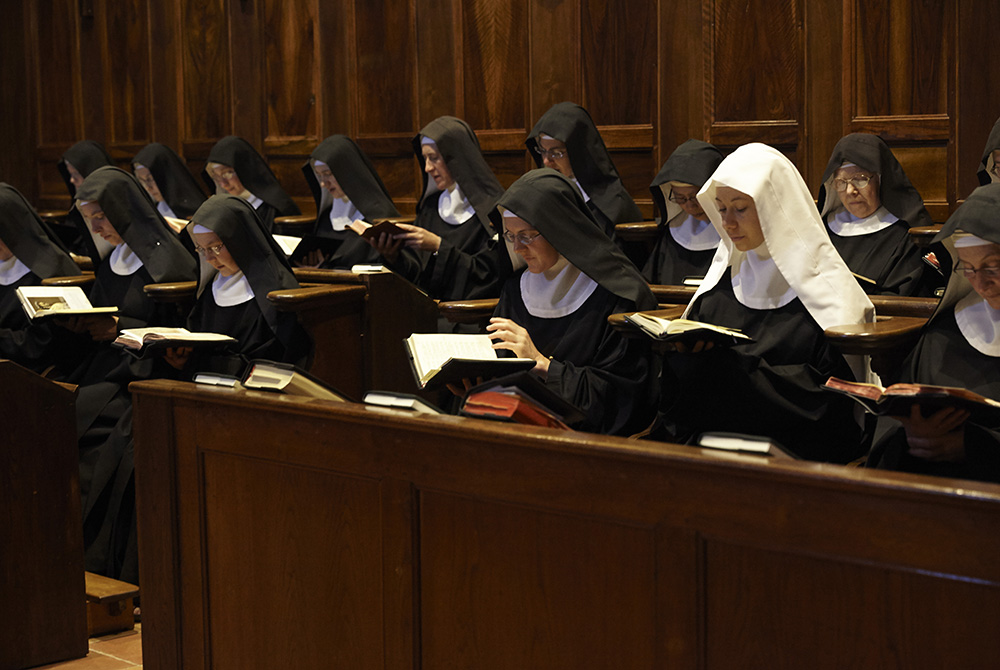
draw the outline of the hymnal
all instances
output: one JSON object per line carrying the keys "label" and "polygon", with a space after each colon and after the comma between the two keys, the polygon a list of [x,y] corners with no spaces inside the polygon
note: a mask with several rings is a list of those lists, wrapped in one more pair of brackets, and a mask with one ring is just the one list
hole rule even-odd
{"label": "hymnal", "polygon": [[870,414],[909,417],[913,405],[922,406],[925,415],[946,407],[956,407],[970,411],[975,419],[993,424],[1000,421],[1000,402],[963,388],[907,383],[894,384],[886,388],[878,385],[846,381],[832,376],[824,385],[825,389],[845,394],[852,398],[864,407]]}
{"label": "hymnal", "polygon": [[38,319],[51,316],[71,316],[104,314],[113,315],[118,312],[118,307],[93,307],[81,287],[24,286],[16,289],[16,293],[26,313],[30,319]]}
{"label": "hymnal", "polygon": [[368,391],[364,397],[364,402],[367,404],[390,408],[430,414],[442,414],[441,410],[416,395],[384,391]]}
{"label": "hymnal", "polygon": [[656,340],[664,342],[676,342],[693,343],[699,341],[706,341],[721,345],[730,345],[753,342],[752,338],[739,330],[692,320],[682,319],[666,319],[642,313],[626,314],[625,321]]}
{"label": "hymnal", "polygon": [[236,344],[237,340],[224,334],[201,332],[192,332],[182,328],[158,327],[140,328],[122,330],[112,344],[136,353],[141,357],[152,351],[162,351],[168,348],[185,347],[217,347],[229,344]]}
{"label": "hymnal", "polygon": [[250,362],[247,372],[242,381],[242,385],[248,389],[270,390],[289,394],[342,402],[351,402],[348,398],[338,391],[294,365],[264,360],[255,360]]}
{"label": "hymnal", "polygon": [[404,340],[418,385],[422,389],[435,389],[450,383],[460,384],[463,379],[492,378],[532,368],[536,364],[533,359],[515,358],[499,358],[492,346],[492,338],[486,334],[413,334]]}
{"label": "hymnal", "polygon": [[703,433],[699,438],[698,445],[703,447],[734,452],[757,454],[781,458],[797,459],[798,457],[767,437],[734,433],[716,432]]}

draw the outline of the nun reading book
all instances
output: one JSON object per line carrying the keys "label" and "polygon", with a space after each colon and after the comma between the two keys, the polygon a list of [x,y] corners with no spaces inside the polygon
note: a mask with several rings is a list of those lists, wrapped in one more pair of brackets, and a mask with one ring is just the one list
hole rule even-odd
{"label": "nun reading book", "polygon": [[[70,197],[75,199],[76,191],[87,177],[101,167],[115,165],[103,145],[93,140],[81,140],[66,150],[58,162],[57,167],[66,185]],[[87,253],[86,236],[81,236],[79,231],[80,225],[78,212],[71,208],[64,222],[57,224],[54,230],[70,251],[82,255]]]}
{"label": "nun reading book", "polygon": [[205,196],[194,177],[180,158],[172,149],[160,143],[152,143],[147,145],[136,154],[132,161],[134,174],[156,204],[157,209],[163,216],[181,219],[189,219],[205,200]]}
{"label": "nun reading book", "polygon": [[[952,257],[954,269],[941,302],[925,327],[916,346],[904,363],[902,382],[960,387],[1000,401],[1000,183],[993,183],[976,189],[946,222],[935,240],[942,243]],[[968,411],[953,408],[935,409],[913,405],[909,415],[894,418],[880,417],[868,463],[878,468],[1000,482],[1000,424],[972,421]]]}
{"label": "nun reading book", "polygon": [[662,380],[661,429],[652,434],[658,439],[691,444],[703,432],[730,432],[769,437],[801,458],[846,463],[864,454],[861,427],[854,414],[853,400],[820,389],[830,375],[867,381],[868,371],[865,360],[848,360],[827,343],[823,330],[830,326],[873,322],[874,308],[831,243],[808,190],[794,165],[777,150],[762,144],[743,145],[725,159],[697,195],[722,241],[705,278],[686,310],[683,317],[740,330],[756,341],[723,348],[696,343],[665,354]]}
{"label": "nun reading book", "polygon": [[977,175],[980,185],[985,185],[1000,182],[1000,139],[1000,119],[997,120],[988,136],[983,152]]}
{"label": "nun reading book", "polygon": [[623,185],[602,137],[587,110],[573,102],[562,102],[554,105],[540,118],[531,130],[525,143],[537,165],[556,169],[576,185],[595,218],[609,237],[614,238],[615,224],[642,221],[642,214]]}
{"label": "nun reading book", "polygon": [[[326,255],[319,247],[305,255],[297,249],[292,258],[301,258],[300,264],[313,267],[350,269],[353,265],[379,263],[379,253],[347,227],[355,220],[372,221],[376,219],[398,217],[399,213],[380,177],[369,159],[351,139],[343,135],[332,135],[318,145],[301,169],[314,197],[318,214],[312,236],[329,241],[333,251]],[[303,243],[308,246],[311,241],[306,237]]]}
{"label": "nun reading book", "polygon": [[76,275],[80,274],[79,268],[24,197],[14,187],[0,182],[0,358],[8,359],[39,373],[58,363],[61,353],[66,349],[64,330],[51,324],[29,321],[16,294],[18,287],[39,285],[44,278]]}
{"label": "nun reading book", "polygon": [[234,136],[227,136],[218,141],[210,150],[203,176],[206,183],[214,194],[228,194],[243,198],[251,204],[268,232],[273,232],[275,216],[301,215],[300,209],[283,189],[263,157],[245,139]]}
{"label": "nun reading book", "polygon": [[647,427],[655,412],[657,370],[648,339],[625,338],[608,324],[608,316],[614,313],[655,309],[656,301],[638,271],[596,223],[576,185],[555,170],[543,168],[529,172],[517,180],[499,200],[499,209],[493,213],[507,246],[521,266],[504,283],[500,299],[487,330],[495,341],[494,348],[537,361],[531,372],[544,380],[545,386],[572,405],[582,410],[586,417],[576,428],[593,432],[627,435]]}
{"label": "nun reading book", "polygon": [[493,258],[496,237],[489,216],[503,190],[483,158],[475,133],[463,120],[444,115],[429,123],[413,138],[413,150],[423,170],[423,193],[418,203],[415,225],[398,224],[407,233],[390,240],[386,234],[376,241],[375,246],[391,268],[438,300],[454,300],[497,297],[500,284]]}
{"label": "nun reading book", "polygon": [[714,145],[695,139],[689,139],[674,150],[652,182],[650,190],[660,216],[658,222],[658,237],[654,248],[643,269],[643,276],[652,284],[681,285],[686,278],[703,278],[710,265],[720,241],[719,234],[697,199],[697,193],[722,161],[722,154]]}
{"label": "nun reading book", "polygon": [[835,147],[822,178],[818,204],[832,242],[867,294],[911,296],[928,295],[945,281],[938,272],[923,261],[921,252],[909,235],[909,228],[934,224],[921,198],[888,146],[877,135],[854,133],[842,138]]}

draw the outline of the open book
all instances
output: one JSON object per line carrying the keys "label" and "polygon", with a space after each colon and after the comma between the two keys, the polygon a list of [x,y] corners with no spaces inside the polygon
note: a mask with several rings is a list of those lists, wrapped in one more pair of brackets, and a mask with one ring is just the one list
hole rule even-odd
{"label": "open book", "polygon": [[118,312],[118,307],[93,307],[83,290],[76,286],[64,287],[42,286],[24,286],[16,289],[16,293],[24,310],[30,319],[38,319],[51,316],[69,316],[102,314],[113,315]]}
{"label": "open book", "polygon": [[907,383],[898,383],[885,388],[878,385],[846,381],[832,376],[824,385],[825,389],[848,395],[864,407],[866,411],[876,415],[899,416],[909,417],[913,405],[920,405],[925,416],[945,407],[955,407],[971,411],[973,420],[994,425],[1000,422],[1000,402],[963,388]]}
{"label": "open book", "polygon": [[654,339],[665,342],[687,342],[707,341],[722,345],[730,345],[753,342],[752,338],[736,329],[685,319],[666,319],[642,313],[626,314],[625,321],[631,324]]}
{"label": "open book", "polygon": [[170,228],[178,235],[185,229],[189,222],[188,220],[173,217],[165,216],[163,218]]}
{"label": "open book", "polygon": [[152,351],[161,351],[171,347],[215,347],[238,342],[233,338],[224,334],[200,332],[192,332],[182,328],[158,327],[148,327],[122,330],[112,344],[139,353],[141,357]]}
{"label": "open book", "polygon": [[449,383],[461,384],[461,379],[491,378],[533,368],[535,364],[534,359],[512,358],[499,358],[492,346],[492,338],[486,334],[415,334],[404,340],[417,383],[421,389],[439,388]]}
{"label": "open book", "polygon": [[377,220],[373,225],[361,220],[357,220],[347,225],[347,227],[359,235],[367,239],[374,241],[383,234],[396,235],[401,235],[406,234],[406,231],[400,228],[390,220]]}
{"label": "open book", "polygon": [[243,387],[247,389],[267,390],[340,402],[351,402],[343,394],[294,365],[265,360],[255,360],[250,362],[242,382]]}

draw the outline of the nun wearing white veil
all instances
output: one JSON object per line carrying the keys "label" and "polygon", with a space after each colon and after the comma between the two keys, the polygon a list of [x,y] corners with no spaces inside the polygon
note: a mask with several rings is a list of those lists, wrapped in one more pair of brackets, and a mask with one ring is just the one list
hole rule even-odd
{"label": "nun wearing white veil", "polygon": [[661,423],[671,439],[685,443],[705,431],[726,431],[771,437],[804,459],[847,463],[865,452],[851,399],[820,390],[829,375],[866,381],[868,369],[866,360],[848,361],[827,343],[823,331],[830,326],[873,322],[874,308],[830,242],[808,189],[793,164],[777,150],[762,144],[748,144],[727,157],[697,195],[722,240],[704,281],[689,304],[684,317],[743,330],[756,341],[727,348],[695,347],[666,355],[662,381]]}
{"label": "nun wearing white veil", "polygon": [[[935,240],[942,243],[952,258],[954,270],[939,306],[926,325],[916,346],[904,364],[903,382],[966,388],[981,395],[1000,401],[1000,183],[993,183],[976,189],[946,222]],[[1000,423],[954,408],[921,408],[915,405],[908,417],[879,417],[869,464],[879,468],[1000,482]]]}

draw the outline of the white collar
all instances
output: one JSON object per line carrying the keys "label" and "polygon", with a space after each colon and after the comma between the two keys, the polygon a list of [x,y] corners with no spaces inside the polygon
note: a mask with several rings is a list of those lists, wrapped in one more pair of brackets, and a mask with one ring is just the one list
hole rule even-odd
{"label": "white collar", "polygon": [[885,207],[881,206],[869,216],[862,218],[858,218],[843,208],[838,209],[828,221],[828,227],[835,234],[845,237],[851,237],[871,234],[888,228],[898,221],[898,218],[888,211]]}
{"label": "white collar", "polygon": [[962,334],[970,345],[979,352],[992,357],[1000,357],[1000,310],[996,310],[990,307],[986,301],[973,290],[957,303],[954,310],[956,322]]}
{"label": "white collar", "polygon": [[329,219],[333,230],[338,232],[345,230],[347,226],[355,220],[365,218],[349,199],[333,198],[331,206]]}
{"label": "white collar", "polygon": [[217,274],[212,284],[213,297],[216,304],[221,307],[234,306],[246,302],[254,297],[253,291],[243,272],[238,272],[229,276]]}
{"label": "white collar", "polygon": [[575,176],[569,178],[576,186],[579,190],[585,202],[589,202],[591,199]]}
{"label": "white collar", "polygon": [[127,276],[132,274],[144,265],[142,260],[124,243],[115,246],[110,255],[110,266],[114,273],[120,276]]}
{"label": "white collar", "polygon": [[30,268],[23,264],[17,257],[12,255],[8,260],[0,262],[0,285],[8,286],[17,281],[30,272]]}
{"label": "white collar", "polygon": [[766,310],[783,307],[796,298],[796,293],[781,273],[764,244],[757,248],[735,256],[732,268],[731,279],[734,293],[738,301],[748,308]]}
{"label": "white collar", "polygon": [[438,202],[438,212],[441,219],[450,225],[456,226],[466,222],[475,215],[475,211],[468,199],[463,195],[457,181],[453,186],[441,192]]}
{"label": "white collar", "polygon": [[667,226],[671,236],[677,244],[686,249],[693,251],[703,251],[716,249],[721,239],[718,232],[710,221],[702,221],[690,215],[674,217]]}
{"label": "white collar", "polygon": [[521,274],[520,286],[522,299],[530,315],[540,318],[559,318],[571,314],[581,307],[599,285],[561,256],[559,260],[548,272],[535,274],[526,270]]}
{"label": "white collar", "polygon": [[248,201],[255,210],[259,208],[264,202],[261,198],[257,197],[248,190],[247,190],[240,196]]}
{"label": "white collar", "polygon": [[164,199],[157,203],[157,209],[161,215],[168,217],[175,218],[179,218],[173,211]]}

